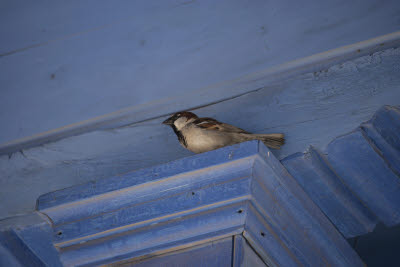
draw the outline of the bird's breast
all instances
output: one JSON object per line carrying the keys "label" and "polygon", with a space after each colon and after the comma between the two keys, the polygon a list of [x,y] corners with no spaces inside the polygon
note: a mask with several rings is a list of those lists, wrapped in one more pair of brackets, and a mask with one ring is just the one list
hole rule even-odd
{"label": "bird's breast", "polygon": [[223,132],[211,130],[207,130],[195,127],[192,128],[187,128],[182,129],[182,133],[185,138],[186,144],[186,148],[191,151],[196,153],[200,153],[216,149],[231,144],[231,139],[229,135]]}

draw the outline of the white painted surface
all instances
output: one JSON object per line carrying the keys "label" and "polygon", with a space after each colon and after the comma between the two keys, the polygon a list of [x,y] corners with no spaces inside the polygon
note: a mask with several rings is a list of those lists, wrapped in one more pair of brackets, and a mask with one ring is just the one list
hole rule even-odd
{"label": "white painted surface", "polygon": [[[376,110],[384,104],[400,105],[400,48],[375,53],[371,56],[366,56],[334,66],[324,71],[300,75],[289,80],[275,83],[252,93],[193,111],[202,116],[210,116],[250,131],[262,133],[281,132],[286,134],[287,142],[281,151],[272,152],[280,158],[293,153],[304,150],[311,144],[318,148],[322,148],[334,138],[352,130],[362,122],[368,120]],[[136,169],[146,167],[184,157],[191,154],[180,146],[172,130],[161,124],[162,118],[117,129],[97,131],[69,138],[13,154],[10,159],[7,155],[0,157],[0,219],[33,210],[36,198],[41,194],[88,181],[112,176]]]}
{"label": "white painted surface", "polygon": [[[0,143],[28,136],[112,112],[119,109],[143,104],[152,105],[165,98],[173,98],[188,92],[207,87],[292,60],[400,30],[400,2],[395,0],[343,1],[339,0],[323,1],[241,1],[179,1],[175,0],[161,1],[47,1],[6,0],[2,2],[0,13],[0,34],[3,38],[0,44],[0,83],[2,90],[0,101],[0,122],[3,126],[0,132]],[[188,103],[196,107],[196,99],[187,99]]]}

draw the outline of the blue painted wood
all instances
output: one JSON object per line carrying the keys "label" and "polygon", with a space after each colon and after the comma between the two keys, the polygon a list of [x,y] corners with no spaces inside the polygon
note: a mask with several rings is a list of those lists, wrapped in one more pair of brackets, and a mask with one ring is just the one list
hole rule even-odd
{"label": "blue painted wood", "polygon": [[255,267],[267,267],[267,266],[260,257],[248,243],[245,238],[241,235],[237,235],[233,237],[233,246],[232,267],[244,267],[248,266]]}
{"label": "blue painted wood", "polygon": [[400,108],[395,106],[384,106],[376,112],[376,113],[370,121],[361,125],[361,129],[364,135],[369,141],[374,148],[374,149],[386,162],[391,169],[400,177]]}
{"label": "blue painted wood", "polygon": [[[0,16],[0,29],[2,40],[0,47],[0,79],[7,90],[7,95],[0,98],[0,122],[5,126],[0,133],[0,143],[46,131],[113,112],[124,115],[108,120],[129,123],[168,114],[178,109],[186,109],[216,101],[264,86],[266,69],[280,64],[397,31],[400,6],[396,0],[364,0],[362,5],[357,2],[344,3],[339,0],[324,2],[308,0],[301,4],[290,0],[253,1],[246,3],[242,1],[186,1],[182,0],[146,1],[127,1],[83,0],[75,2],[39,2],[3,0]],[[352,46],[347,52],[354,57],[365,51]],[[304,61],[287,64],[293,68],[304,69]],[[243,85],[231,80],[250,74]],[[96,128],[105,122],[97,121],[81,128]],[[124,108],[134,106],[132,114],[125,114]],[[208,90],[211,85],[215,88],[230,87],[224,90]],[[316,62],[308,59],[307,64],[315,67]],[[377,42],[378,47],[388,42]],[[326,61],[332,61],[332,57],[326,57]],[[69,135],[78,133],[72,130]]]}
{"label": "blue painted wood", "polygon": [[271,226],[270,222],[264,218],[257,212],[253,206],[249,206],[248,214],[246,218],[246,226],[243,234],[246,239],[262,258],[267,265],[272,267],[277,266],[302,266],[301,262],[296,257],[293,252],[275,231]]}
{"label": "blue painted wood", "polygon": [[242,235],[237,235],[233,237],[233,246],[232,251],[233,249],[232,263],[232,267],[237,267],[241,266],[243,261],[244,255],[244,245],[243,243],[244,239]]}
{"label": "blue painted wood", "polygon": [[392,226],[400,222],[400,179],[390,168],[385,160],[377,153],[365,138],[360,130],[339,138],[330,143],[327,148],[327,157],[335,171],[348,186],[374,213],[378,218],[388,226]]}
{"label": "blue painted wood", "polygon": [[[304,151],[311,143],[321,149],[334,138],[352,130],[362,122],[368,120],[378,108],[385,104],[398,104],[400,93],[398,86],[400,79],[397,68],[400,64],[400,49],[390,49],[334,66],[323,72],[305,74],[279,83],[275,86],[267,86],[250,94],[196,110],[200,116],[211,116],[253,132],[284,132],[287,136],[287,142],[280,151],[272,151],[279,159],[299,151]],[[178,143],[172,130],[160,124],[161,118],[126,127],[108,131],[98,131],[83,135],[73,137],[60,141],[13,154],[10,159],[6,156],[0,157],[0,182],[2,190],[2,201],[5,205],[0,205],[0,219],[18,214],[34,211],[37,198],[43,194],[90,181],[110,177],[133,170],[152,166],[188,156],[191,152],[185,151]],[[239,84],[243,88],[247,88],[248,84]]]}
{"label": "blue painted wood", "polygon": [[151,254],[161,254],[179,248],[186,248],[198,244],[204,243],[225,237],[240,234],[243,230],[243,226],[245,222],[245,215],[237,212],[246,208],[243,202],[222,207],[205,210],[199,210],[198,214],[183,215],[179,218],[174,218],[170,220],[154,220],[152,224],[132,229],[128,227],[120,228],[116,227],[114,231],[105,232],[99,235],[91,236],[84,236],[73,243],[55,243],[55,245],[60,251],[61,260],[65,265],[72,266],[80,266],[84,265],[93,266],[110,263],[143,256]]}
{"label": "blue painted wood", "polygon": [[385,106],[379,109],[372,119],[371,122],[375,128],[386,141],[390,145],[400,152],[400,106]]}
{"label": "blue painted wood", "polygon": [[[287,201],[286,197],[279,190],[280,185],[275,181],[271,181],[272,183],[267,185],[261,181],[255,179],[252,184],[252,190],[253,194],[262,207],[257,207],[259,211],[254,210],[255,214],[257,211],[257,216],[262,216],[268,222],[269,226],[264,228],[269,231],[264,233],[267,235],[274,235],[282,244],[281,246],[289,248],[296,260],[298,264],[310,266],[312,265],[319,266],[325,262],[316,248],[312,246],[313,242],[308,243],[304,242],[308,240],[304,236],[303,229],[298,221],[300,219],[292,216],[284,206],[283,201]],[[289,266],[289,262],[282,262],[280,258],[276,256],[277,264],[279,266]],[[261,232],[256,234],[260,236]],[[272,175],[268,172],[268,176]],[[258,238],[263,240],[265,238]]]}
{"label": "blue painted wood", "polygon": [[379,134],[379,133],[373,125],[372,123],[364,123],[360,126],[360,130],[365,138],[366,138],[377,154],[381,156],[382,159],[386,162],[388,166],[396,175],[400,177],[400,151],[397,150],[387,142],[383,136]]}
{"label": "blue painted wood", "polygon": [[43,215],[36,213],[15,217],[0,221],[0,263],[9,263],[7,264],[0,264],[0,266],[52,266],[57,267],[62,265],[60,261],[58,253],[53,245],[52,238],[53,231],[48,220],[43,217]]}
{"label": "blue painted wood", "polygon": [[232,267],[232,253],[233,245],[232,237],[221,239],[198,246],[196,246],[183,250],[176,251],[163,255],[156,256],[149,259],[140,260],[131,262],[129,261],[110,265],[110,267],[127,267],[131,266],[140,267],[165,266],[172,267],[182,267],[186,266],[197,267],[206,267],[210,266],[227,267]]}
{"label": "blue painted wood", "polygon": [[[346,237],[370,231],[377,222],[370,210],[382,221],[389,225],[399,224],[400,196],[400,181],[397,175],[400,114],[397,107],[384,107],[368,122],[352,133],[338,138],[329,144],[325,152],[326,158],[312,148],[305,154],[298,153],[283,160],[284,167],[266,146],[255,141],[239,144],[154,167],[46,194],[38,199],[38,208],[49,220],[36,216],[0,223],[0,253],[16,264],[24,265],[30,261],[39,266],[50,263],[54,266],[64,265],[73,266],[89,266],[105,264],[137,262],[149,257],[162,261],[163,256],[178,257],[179,251],[203,257],[201,252],[195,252],[191,248],[207,247],[208,243],[226,238],[231,239],[230,247],[232,264],[237,267],[246,262],[271,266],[362,266],[362,262],[340,234],[339,229]],[[240,233],[246,241],[240,240]],[[249,248],[243,242],[248,242]]]}
{"label": "blue painted wood", "polygon": [[257,255],[253,248],[251,248],[247,241],[244,238],[243,241],[243,249],[244,247],[243,254],[243,262],[241,263],[241,267],[253,266],[256,267],[268,267],[263,261],[259,255]]}
{"label": "blue painted wood", "polygon": [[130,259],[135,260],[151,255],[158,255],[242,233],[251,246],[268,266],[324,265],[361,266],[361,261],[340,234],[273,155],[263,144],[254,141],[223,148],[155,167],[104,180],[96,184],[90,183],[51,193],[38,199],[38,209],[53,221],[53,245],[59,249],[62,263],[71,266],[110,264]]}
{"label": "blue painted wood", "polygon": [[344,236],[348,238],[361,235],[372,231],[377,223],[377,219],[373,213],[360,201],[335,173],[328,164],[323,156],[311,146],[306,153],[297,153],[280,161],[301,186],[303,189],[320,208]]}
{"label": "blue painted wood", "polygon": [[228,163],[254,155],[254,151],[257,146],[256,142],[251,144],[240,144],[236,146],[221,148],[218,153],[210,152],[205,153],[188,157],[168,163],[128,173],[122,175],[91,182],[61,190],[56,191],[45,194],[39,197],[37,203],[37,209],[41,210],[82,199],[110,192],[124,188],[127,188],[152,182],[156,182],[175,175],[182,175],[186,173],[193,176],[193,172],[207,167],[211,168],[220,164],[223,170],[231,168],[231,172],[235,172],[244,169],[249,168],[247,160],[242,161],[244,165],[236,163],[224,169],[225,166],[222,164]]}
{"label": "blue painted wood", "polygon": [[21,263],[10,250],[9,250],[4,246],[0,243],[0,266],[7,266],[20,267],[24,267]]}
{"label": "blue painted wood", "polygon": [[[60,236],[56,235],[55,238],[56,243],[74,239],[87,235],[95,234],[102,231],[113,229],[117,226],[122,227],[128,225],[140,224],[142,228],[145,221],[149,221],[166,216],[170,220],[177,217],[189,216],[193,210],[199,209],[199,203],[202,206],[218,207],[220,202],[226,203],[230,200],[234,202],[238,199],[242,200],[248,197],[250,181],[249,177],[239,177],[231,180],[216,182],[212,186],[206,185],[202,188],[195,184],[196,187],[173,189],[166,187],[170,196],[160,197],[156,193],[164,184],[160,187],[154,188],[153,199],[149,200],[139,198],[140,202],[135,201],[128,206],[122,206],[116,210],[94,213],[91,212],[84,217],[79,218],[75,217],[73,221],[69,216],[68,221],[62,220],[57,221],[54,228],[57,233],[62,232]],[[52,216],[52,212],[43,211]],[[104,202],[102,201],[95,205],[100,205]],[[132,199],[136,200],[133,192]],[[131,230],[136,227],[130,227]],[[78,213],[82,215],[82,211]]]}
{"label": "blue painted wood", "polygon": [[21,239],[15,231],[10,230],[8,231],[0,232],[0,239],[3,246],[6,247],[9,252],[13,253],[13,255],[18,261],[22,266],[42,267],[46,266],[44,262],[39,259],[35,254]]}
{"label": "blue painted wood", "polygon": [[[353,251],[348,249],[348,244],[340,235],[335,228],[330,227],[331,223],[316,205],[312,201],[295,180],[269,151],[265,146],[260,146],[260,157],[255,161],[254,168],[254,181],[258,182],[260,186],[252,185],[252,194],[255,200],[253,203],[260,214],[271,224],[275,223],[277,229],[275,233],[282,236],[280,240],[287,246],[300,262],[317,266],[322,262],[329,265],[338,266],[344,265],[355,266],[361,264],[358,257]],[[261,199],[270,198],[269,202]],[[286,235],[287,231],[291,233]]]}
{"label": "blue painted wood", "polygon": [[51,263],[55,266],[60,265],[55,247],[59,251],[62,264],[70,266],[86,266],[137,262],[152,257],[156,261],[162,262],[169,257],[176,257],[177,261],[186,257],[184,253],[205,257],[205,263],[212,260],[194,247],[206,249],[208,243],[227,238],[231,240],[219,259],[240,267],[244,264],[276,266],[361,266],[362,262],[339,233],[338,229],[347,237],[361,234],[371,230],[377,222],[371,211],[381,220],[390,226],[399,222],[399,180],[396,174],[398,163],[398,137],[399,113],[397,107],[384,107],[368,122],[355,131],[331,142],[326,150],[326,158],[311,147],[306,154],[297,153],[283,160],[284,167],[265,146],[255,141],[228,147],[150,168],[46,194],[38,199],[39,211],[49,217],[52,225],[41,217],[25,218],[24,224],[18,223],[0,226],[0,253],[17,265],[32,261],[36,265]]}
{"label": "blue painted wood", "polygon": [[379,109],[369,122],[363,123],[358,130],[348,135],[339,138],[331,143],[326,150],[328,161],[310,146],[309,152],[295,154],[286,158],[282,162],[289,171],[313,200],[324,212],[341,232],[347,237],[358,236],[372,231],[377,222],[375,216],[371,214],[371,210],[381,220],[390,226],[399,223],[398,214],[400,207],[398,190],[399,186],[400,155],[398,150],[400,127],[400,115],[399,108],[395,106],[385,106]]}

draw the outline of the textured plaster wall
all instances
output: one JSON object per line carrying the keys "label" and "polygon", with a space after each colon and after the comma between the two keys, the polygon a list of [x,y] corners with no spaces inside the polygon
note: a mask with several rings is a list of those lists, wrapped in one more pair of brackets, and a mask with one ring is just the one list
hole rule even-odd
{"label": "textured plaster wall", "polygon": [[[337,65],[321,71],[297,76],[290,80],[266,86],[257,91],[226,101],[214,104],[194,111],[201,116],[210,116],[253,132],[282,132],[286,134],[287,143],[282,150],[273,152],[277,157],[282,158],[292,153],[305,150],[311,144],[320,149],[335,137],[352,130],[362,122],[368,120],[376,110],[384,104],[400,105],[400,47],[379,52]],[[146,167],[191,155],[191,153],[181,148],[171,129],[161,124],[161,118],[131,125],[127,127],[104,131],[97,131],[64,139],[60,141],[0,157],[0,218],[11,216],[32,211],[35,207],[35,200],[41,194],[84,182],[108,177],[136,169]]]}
{"label": "textured plaster wall", "polygon": [[[272,67],[293,60],[400,30],[400,2],[396,0],[363,0],[349,1],[337,0],[321,1],[265,0],[245,1],[241,0],[203,1],[170,0],[152,1],[101,0],[53,1],[4,0],[0,9],[0,79],[1,92],[0,103],[0,144],[109,113],[119,109],[146,103],[150,106],[161,99],[172,98],[191,91],[235,79],[246,74]],[[186,99],[193,107],[199,104],[194,100]]]}

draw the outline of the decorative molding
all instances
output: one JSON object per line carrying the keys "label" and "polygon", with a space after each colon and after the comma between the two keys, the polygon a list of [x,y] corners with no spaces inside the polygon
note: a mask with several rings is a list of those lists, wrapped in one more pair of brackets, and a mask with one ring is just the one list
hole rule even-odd
{"label": "decorative molding", "polygon": [[38,210],[50,218],[53,224],[53,244],[59,250],[61,260],[65,266],[88,266],[113,263],[149,255],[159,255],[178,248],[181,249],[230,236],[241,234],[268,266],[317,266],[321,264],[339,266],[362,266],[362,262],[346,241],[267,148],[263,144],[253,141],[232,146],[186,158],[151,168],[46,194],[38,199]]}
{"label": "decorative molding", "polygon": [[285,167],[312,199],[321,209],[343,235],[347,238],[358,236],[371,232],[379,221],[389,227],[400,224],[400,107],[392,106],[384,106],[378,110],[370,121],[364,123],[354,131],[339,137],[329,143],[325,151],[320,152],[311,146],[306,153],[296,153],[282,160],[282,163]]}

